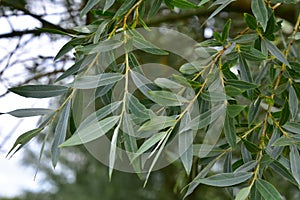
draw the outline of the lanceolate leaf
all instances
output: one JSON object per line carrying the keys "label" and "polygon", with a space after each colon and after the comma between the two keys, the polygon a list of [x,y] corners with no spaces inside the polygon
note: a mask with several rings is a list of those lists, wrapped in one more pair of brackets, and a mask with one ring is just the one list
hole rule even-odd
{"label": "lanceolate leaf", "polygon": [[190,8],[197,8],[198,6],[186,0],[175,0],[171,1],[171,4],[176,7],[179,8],[183,9]]}
{"label": "lanceolate leaf", "polygon": [[184,87],[180,84],[172,80],[165,78],[158,78],[154,80],[154,83],[158,85],[159,87],[172,90],[172,89],[174,90],[178,90],[183,88]]}
{"label": "lanceolate leaf", "polygon": [[251,188],[249,187],[245,187],[247,188],[242,188],[237,194],[235,200],[245,200],[248,196],[250,192]]}
{"label": "lanceolate leaf", "polygon": [[92,141],[104,135],[119,121],[120,117],[121,116],[113,116],[106,118],[98,122],[93,123],[86,127],[78,131],[70,138],[60,145],[60,147],[71,146],[82,144]]}
{"label": "lanceolate leaf", "polygon": [[214,2],[215,3],[211,5],[214,6],[212,5],[222,4],[208,17],[207,21],[208,20],[212,18],[218,14],[220,12],[228,5],[235,0],[224,0],[226,1],[222,0],[224,1],[219,1],[220,3],[217,3],[218,1]]}
{"label": "lanceolate leaf", "polygon": [[195,118],[187,125],[186,129],[182,129],[184,130],[182,131],[190,129],[195,130],[201,129],[209,125],[217,119],[220,115],[224,114],[225,108],[224,106],[216,106],[209,110],[203,113],[202,113]]}
{"label": "lanceolate leaf", "polygon": [[168,52],[167,52],[163,50],[159,49],[159,47],[158,47],[146,40],[139,37],[133,37],[133,45],[138,49],[146,52],[149,53],[157,55],[168,55]]}
{"label": "lanceolate leaf", "polygon": [[107,11],[110,7],[114,4],[115,0],[106,0],[105,3],[105,5],[103,9],[103,12]]}
{"label": "lanceolate leaf", "polygon": [[265,200],[282,200],[280,193],[277,191],[273,185],[266,181],[261,179],[258,179],[256,182],[256,186],[261,195],[263,196]]}
{"label": "lanceolate leaf", "polygon": [[133,114],[140,118],[147,119],[149,119],[150,116],[149,115],[150,113],[148,109],[141,103],[140,102],[135,96],[128,93],[126,97],[128,103],[126,104],[128,108],[131,112]]}
{"label": "lanceolate leaf", "polygon": [[85,59],[82,59],[78,61],[68,69],[61,75],[55,80],[55,82],[59,81],[65,78],[74,74],[79,71],[84,60]]}
{"label": "lanceolate leaf", "polygon": [[289,106],[292,119],[294,122],[297,119],[298,113],[299,104],[297,96],[295,91],[293,87],[291,85],[289,88]]}
{"label": "lanceolate leaf", "polygon": [[149,93],[151,90],[148,85],[152,84],[152,82],[144,76],[141,74],[132,70],[131,69],[130,74],[131,76],[133,81],[136,86],[146,97],[151,98],[149,94]]}
{"label": "lanceolate leaf", "polygon": [[264,2],[264,0],[252,0],[251,3],[251,8],[253,13],[257,20],[262,26],[264,30],[266,30],[268,19],[268,12],[266,6]]}
{"label": "lanceolate leaf", "polygon": [[119,132],[119,126],[120,128],[119,124],[115,129],[113,135],[111,143],[109,158],[109,179],[111,180],[113,170],[115,161],[117,145],[117,140]]}
{"label": "lanceolate leaf", "polygon": [[261,40],[264,41],[269,52],[274,56],[280,61],[285,64],[285,65],[290,66],[289,63],[283,54],[273,43],[266,39]]}
{"label": "lanceolate leaf", "polygon": [[149,94],[155,102],[163,106],[179,106],[183,105],[183,104],[188,102],[188,100],[183,97],[168,91],[149,91]]}
{"label": "lanceolate leaf", "polygon": [[245,21],[249,28],[255,30],[257,27],[257,22],[255,18],[251,15],[247,13],[244,13],[244,17]]}
{"label": "lanceolate leaf", "polygon": [[162,3],[162,0],[154,0],[154,1],[148,13],[148,16],[146,17],[151,18],[159,11],[159,9]]}
{"label": "lanceolate leaf", "polygon": [[190,174],[192,166],[193,158],[193,145],[192,147],[193,139],[193,131],[191,130],[187,130],[189,131],[184,132],[179,135],[179,152],[181,155],[180,159],[183,164],[185,170],[188,176]]}
{"label": "lanceolate leaf", "polygon": [[20,145],[18,149],[11,155],[13,155],[19,150],[26,144],[34,137],[41,132],[44,128],[45,127],[41,127],[41,128],[34,129],[26,132],[19,136],[16,140],[13,146],[8,153],[7,156],[19,145]]}
{"label": "lanceolate leaf", "polygon": [[240,80],[230,79],[226,81],[227,84],[238,88],[242,90],[246,90],[253,89],[257,88],[259,85],[252,83]]}
{"label": "lanceolate leaf", "polygon": [[153,131],[157,130],[161,130],[168,127],[173,126],[175,125],[176,121],[174,118],[175,117],[163,116],[157,116],[142,125],[139,129],[139,131],[149,131],[153,130]]}
{"label": "lanceolate leaf", "polygon": [[164,138],[167,134],[166,132],[158,132],[160,133],[156,133],[148,139],[146,140],[145,141],[140,147],[136,153],[133,159],[133,160],[139,156],[143,153],[150,149],[152,147],[158,142]]}
{"label": "lanceolate leaf", "polygon": [[229,116],[228,111],[226,114],[224,126],[224,130],[225,136],[227,141],[233,149],[236,148],[237,144],[236,146],[236,133],[234,123],[234,119]]}
{"label": "lanceolate leaf", "polygon": [[15,117],[29,117],[42,115],[46,115],[54,112],[54,110],[43,108],[30,108],[26,109],[19,109],[15,110],[5,113],[2,114],[7,114],[11,115]]}
{"label": "lanceolate leaf", "polygon": [[296,145],[292,145],[291,147],[290,145],[290,160],[291,170],[294,177],[298,184],[299,187],[300,185],[300,158],[299,151]]}
{"label": "lanceolate leaf", "polygon": [[236,173],[223,173],[214,175],[207,178],[196,180],[200,183],[213,186],[220,187],[224,187],[236,185],[241,183],[247,180],[252,177],[253,174],[250,172],[238,172]]}
{"label": "lanceolate leaf", "polygon": [[71,104],[69,100],[63,109],[62,109],[55,131],[53,142],[51,148],[51,153],[52,163],[54,167],[56,166],[60,152],[58,146],[65,141],[66,134],[69,120],[70,108],[70,106]]}
{"label": "lanceolate leaf", "polygon": [[26,86],[22,86],[11,88],[8,90],[14,93],[18,94],[25,97],[40,98],[45,98],[57,96],[64,94],[66,91],[67,93],[68,88],[64,86],[54,85],[24,85]]}
{"label": "lanceolate leaf", "polygon": [[246,105],[227,105],[227,110],[229,117],[233,118],[239,115],[246,107]]}
{"label": "lanceolate leaf", "polygon": [[101,1],[102,0],[89,0],[81,12],[80,16],[82,17],[83,16],[87,14],[95,5]]}
{"label": "lanceolate leaf", "polygon": [[84,53],[85,54],[91,54],[105,52],[113,50],[121,46],[122,45],[122,41],[117,40],[113,39],[108,40],[102,41],[97,44],[93,44],[78,48],[76,49],[79,51]]}
{"label": "lanceolate leaf", "polygon": [[282,164],[276,160],[274,160],[270,165],[271,168],[284,178],[291,182],[292,183],[297,186],[299,185],[293,176],[289,169],[288,169]]}
{"label": "lanceolate leaf", "polygon": [[282,127],[288,131],[292,132],[293,133],[300,134],[300,125],[299,123],[289,122],[287,123]]}
{"label": "lanceolate leaf", "polygon": [[119,73],[104,73],[102,74],[101,74],[93,76],[83,76],[75,79],[73,84],[71,84],[74,88],[81,89],[88,89],[95,88],[100,86],[104,86],[112,84],[122,79],[123,75]]}

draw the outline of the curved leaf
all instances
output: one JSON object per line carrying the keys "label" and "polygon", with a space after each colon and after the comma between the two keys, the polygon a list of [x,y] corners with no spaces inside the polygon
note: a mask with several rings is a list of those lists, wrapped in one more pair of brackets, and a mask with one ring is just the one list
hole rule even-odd
{"label": "curved leaf", "polygon": [[70,138],[60,145],[58,146],[61,147],[71,146],[83,144],[94,140],[104,135],[119,121],[120,117],[121,116],[113,116],[106,118],[98,122],[90,124],[90,125],[78,131]]}
{"label": "curved leaf", "polygon": [[220,187],[226,187],[236,185],[245,181],[252,177],[253,174],[249,172],[239,172],[235,173],[223,173],[214,175],[207,178],[196,180],[200,183],[213,186]]}
{"label": "curved leaf", "polygon": [[256,186],[261,195],[263,196],[265,200],[282,200],[280,193],[276,190],[274,186],[268,182],[262,179],[258,179],[256,182]]}
{"label": "curved leaf", "polygon": [[22,86],[11,88],[8,90],[24,97],[41,98],[45,98],[57,96],[64,94],[66,91],[67,93],[68,88],[64,86],[54,85],[24,85],[26,86]]}

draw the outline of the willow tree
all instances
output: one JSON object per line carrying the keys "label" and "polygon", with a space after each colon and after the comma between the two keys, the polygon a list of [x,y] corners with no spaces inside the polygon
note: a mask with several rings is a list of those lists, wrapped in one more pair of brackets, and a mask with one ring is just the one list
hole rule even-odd
{"label": "willow tree", "polygon": [[[300,184],[299,105],[300,94],[299,33],[300,19],[297,1],[277,0],[266,1],[262,0],[245,1],[221,0],[214,1],[160,0],[147,1],[137,0],[113,1],[89,0],[82,9],[80,17],[86,17],[88,24],[68,30],[51,29],[45,28],[40,30],[49,33],[66,35],[72,38],[57,52],[56,61],[72,51],[76,62],[51,84],[39,85],[26,85],[10,88],[9,91],[25,97],[36,98],[60,97],[61,104],[57,109],[33,108],[16,110],[6,113],[18,117],[42,115],[42,120],[38,127],[23,134],[18,138],[8,154],[12,155],[37,135],[42,135],[46,138],[41,151],[42,155],[45,143],[50,143],[53,167],[57,164],[61,150],[68,151],[68,146],[84,145],[92,155],[108,167],[110,180],[114,169],[137,174],[146,187],[148,178],[154,170],[159,170],[173,162],[180,162],[189,182],[181,188],[187,198],[201,184],[217,187],[225,187],[233,199],[264,199],[271,200],[283,198],[276,187],[269,182],[273,174],[277,174],[299,188]],[[188,32],[181,23],[185,23],[195,31]]]}

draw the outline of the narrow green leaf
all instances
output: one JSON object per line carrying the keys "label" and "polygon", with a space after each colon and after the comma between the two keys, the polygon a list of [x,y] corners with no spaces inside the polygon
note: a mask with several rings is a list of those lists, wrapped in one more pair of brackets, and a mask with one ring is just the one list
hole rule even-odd
{"label": "narrow green leaf", "polygon": [[85,6],[82,10],[80,16],[81,17],[82,17],[88,13],[93,7],[101,1],[102,0],[89,0]]}
{"label": "narrow green leaf", "polygon": [[112,113],[115,114],[114,112],[119,108],[122,103],[121,101],[117,101],[103,107],[95,112],[92,113],[88,116],[81,122],[79,128],[78,126],[77,132],[79,132],[84,129],[86,129],[89,125],[90,127],[93,123],[97,123],[97,121],[101,120],[106,117]]}
{"label": "narrow green leaf", "polygon": [[243,164],[237,168],[236,168],[234,172],[246,172],[251,170],[251,171],[257,166],[257,162],[256,160],[253,160],[249,161]]}
{"label": "narrow green leaf", "polygon": [[267,59],[266,55],[265,55],[260,51],[252,47],[248,49],[243,49],[241,46],[240,51],[241,49],[241,55],[246,59],[250,61],[256,61],[254,62],[265,60]]}
{"label": "narrow green leaf", "polygon": [[2,114],[7,114],[12,115],[12,116],[21,118],[24,117],[29,117],[42,115],[46,115],[54,112],[54,110],[43,108],[30,108],[26,109],[19,109],[15,110],[5,113]]}
{"label": "narrow green leaf", "polygon": [[60,116],[58,122],[56,126],[53,142],[51,147],[51,151],[52,165],[55,167],[57,163],[60,153],[60,149],[57,147],[65,141],[66,134],[68,126],[70,110],[70,106],[71,104],[69,100],[67,103],[61,111]]}
{"label": "narrow green leaf", "polygon": [[81,69],[83,61],[85,60],[83,59],[80,60],[76,62],[69,68],[58,77],[58,78],[54,81],[57,82],[64,79],[65,78],[75,74],[76,73]]}
{"label": "narrow green leaf", "polygon": [[223,172],[225,173],[229,173],[233,172],[232,169],[232,153],[231,151],[227,153],[225,159],[223,166]]}
{"label": "narrow green leaf", "polygon": [[285,64],[285,65],[290,66],[289,62],[288,61],[283,54],[273,43],[266,39],[261,40],[265,42],[263,43],[265,43],[268,50],[268,51],[280,61]]}
{"label": "narrow green leaf", "polygon": [[100,86],[104,86],[112,84],[122,79],[123,75],[119,73],[104,73],[102,74],[101,74],[93,76],[83,76],[75,79],[73,85],[71,82],[71,86],[78,89],[88,89],[95,88]]}
{"label": "narrow green leaf", "polygon": [[[221,1],[223,2],[219,4],[222,4],[216,9],[214,11],[207,19],[207,21],[211,19],[219,13],[228,5],[232,2],[236,0],[224,0],[226,1]],[[215,5],[220,3],[216,3],[219,1],[217,1],[215,2],[213,2],[215,3],[210,6],[213,6]]]}
{"label": "narrow green leaf", "polygon": [[250,29],[255,30],[257,27],[257,22],[255,18],[256,17],[254,17],[251,15],[247,13],[244,13],[244,19],[247,25]]}
{"label": "narrow green leaf", "polygon": [[121,116],[112,116],[107,118],[106,118],[98,122],[90,124],[90,125],[78,131],[70,138],[60,145],[59,147],[63,147],[70,146],[78,145],[92,141],[104,135],[119,121],[120,117]]}
{"label": "narrow green leaf", "polygon": [[146,40],[139,37],[133,37],[133,43],[134,47],[135,47],[140,50],[147,52],[145,53],[150,53],[156,55],[168,55],[168,52],[165,51],[160,49],[160,48],[156,46],[150,42]]}
{"label": "narrow green leaf", "polygon": [[149,96],[150,94],[151,99],[160,105],[165,106],[179,106],[183,105],[183,104],[188,102],[188,100],[181,96],[171,92],[167,91],[149,91]]}
{"label": "narrow green leaf", "polygon": [[238,59],[239,64],[241,79],[247,82],[252,83],[254,82],[253,79],[251,72],[246,60],[245,59],[240,53]]}
{"label": "narrow green leaf", "polygon": [[196,180],[200,183],[207,185],[219,187],[226,187],[236,185],[241,183],[247,180],[252,177],[253,174],[249,172],[239,172],[235,173],[222,173],[211,176],[207,178],[201,179]]}
{"label": "narrow green leaf", "polygon": [[172,80],[165,78],[158,78],[154,80],[155,85],[156,84],[160,87],[166,89],[175,90],[179,90],[183,88],[184,86]]}
{"label": "narrow green leaf", "polygon": [[230,79],[229,78],[226,82],[226,84],[231,85],[231,86],[236,87],[242,90],[246,90],[253,89],[257,88],[259,85],[252,83],[240,80]]}
{"label": "narrow green leaf", "polygon": [[287,146],[291,145],[295,143],[291,138],[288,138],[284,136],[283,136],[279,138],[271,145],[274,146]]}
{"label": "narrow green leaf", "polygon": [[280,193],[279,193],[273,185],[266,181],[262,179],[258,179],[256,182],[256,186],[261,195],[263,196],[265,200],[282,200]]}
{"label": "narrow green leaf", "polygon": [[179,70],[181,72],[185,74],[193,74],[197,72],[199,72],[204,69],[205,64],[204,63],[202,64],[198,62],[193,62],[189,63],[186,63],[181,66]]}
{"label": "narrow green leaf", "polygon": [[226,94],[222,92],[209,91],[205,91],[201,93],[201,97],[205,100],[211,102],[221,102],[227,100],[232,100],[232,98],[227,96],[226,95]]}
{"label": "narrow green leaf", "polygon": [[216,145],[200,144],[193,144],[193,155],[199,157],[199,158],[208,157],[212,157],[217,156],[224,152],[224,149],[214,146]]}
{"label": "narrow green leaf", "polygon": [[123,4],[119,8],[115,14],[113,18],[115,19],[119,19],[121,17],[125,14],[126,14],[127,10],[128,12],[130,8],[131,9],[134,4],[135,4],[136,0],[125,0]]}
{"label": "narrow green leaf", "polygon": [[158,132],[160,133],[156,133],[153,135],[143,143],[135,154],[134,159],[133,157],[133,161],[135,159],[148,150],[152,147],[158,142],[161,140],[167,135],[166,132]]}
{"label": "narrow green leaf", "polygon": [[112,173],[114,168],[116,153],[117,145],[117,140],[119,131],[119,127],[121,126],[117,126],[114,131],[113,136],[111,142],[109,158],[109,179],[110,181],[112,177]]}
{"label": "narrow green leaf", "polygon": [[182,131],[190,129],[195,130],[196,130],[204,128],[209,125],[213,123],[217,118],[225,113],[225,107],[223,106],[216,106],[218,107],[213,107],[213,108],[203,113],[202,113],[195,118],[188,124],[186,129],[182,129],[184,130]]}
{"label": "narrow green leaf", "polygon": [[294,177],[298,184],[298,188],[300,185],[300,158],[299,151],[296,145],[291,145],[290,148],[290,160],[291,170]]}
{"label": "narrow green leaf", "polygon": [[136,72],[132,70],[130,70],[130,74],[134,83],[136,86],[146,97],[151,98],[151,95],[150,97],[149,93],[151,90],[152,89],[148,86],[154,83],[152,83],[152,82],[143,75],[140,73]]}
{"label": "narrow green leaf", "polygon": [[68,88],[64,86],[54,85],[24,85],[26,86],[22,86],[11,88],[8,90],[24,97],[41,98],[45,98],[57,96],[64,94],[66,91],[67,93]]}
{"label": "narrow green leaf", "polygon": [[85,54],[90,54],[106,52],[113,50],[121,46],[122,45],[122,41],[117,40],[113,39],[108,40],[102,41],[97,44],[92,44],[82,47],[77,48],[77,51],[79,51]]}
{"label": "narrow green leaf", "polygon": [[168,127],[173,126],[175,125],[176,121],[177,120],[173,118],[175,117],[163,116],[157,116],[143,124],[139,129],[139,131],[161,130]]}
{"label": "narrow green leaf", "polygon": [[154,1],[148,13],[147,19],[148,17],[148,19],[153,17],[159,10],[160,7],[162,3],[162,0],[154,0]]}
{"label": "narrow green leaf", "polygon": [[234,119],[229,116],[228,112],[226,112],[226,114],[224,126],[224,132],[226,139],[229,144],[233,149],[236,148],[237,144],[236,146],[236,132],[234,123]]}
{"label": "narrow green leaf", "polygon": [[297,119],[298,113],[299,104],[297,96],[295,91],[293,87],[291,85],[289,88],[289,98],[288,103],[289,101],[289,107],[292,119],[294,122]]}
{"label": "narrow green leaf", "polygon": [[229,19],[224,26],[222,33],[222,42],[225,42],[227,39],[229,35],[229,31],[231,26],[231,19]]}
{"label": "narrow green leaf", "polygon": [[298,184],[294,177],[293,176],[289,169],[288,169],[282,164],[276,160],[274,160],[270,165],[270,166],[275,172],[279,174],[284,178],[291,182],[293,184],[297,186],[298,186]]}
{"label": "narrow green leaf", "polygon": [[293,133],[300,134],[300,124],[295,122],[287,122],[283,127],[284,129]]}
{"label": "narrow green leaf", "polygon": [[115,0],[106,0],[105,3],[103,10],[103,12],[105,12],[114,4]]}
{"label": "narrow green leaf", "polygon": [[193,8],[197,8],[198,6],[186,0],[175,0],[171,1],[171,4],[176,7],[179,8],[184,9]]}
{"label": "narrow green leaf", "polygon": [[257,145],[253,143],[248,140],[242,138],[242,140],[244,144],[248,151],[250,151],[252,153],[256,153],[261,150]]}
{"label": "narrow green leaf", "polygon": [[209,162],[197,175],[193,180],[194,181],[190,182],[188,186],[189,186],[187,191],[184,197],[184,199],[193,192],[200,183],[198,180],[201,179],[206,176],[211,169],[214,165],[220,158],[222,155],[222,154],[220,155]]}
{"label": "narrow green leaf", "polygon": [[289,119],[290,115],[289,103],[287,99],[284,104],[281,112],[280,117],[279,125],[281,126],[285,124]]}
{"label": "narrow green leaf", "polygon": [[249,126],[252,125],[256,118],[259,113],[260,109],[261,98],[260,100],[259,96],[257,99],[250,104],[250,106],[248,114]]}
{"label": "narrow green leaf", "polygon": [[34,129],[26,132],[19,136],[16,140],[13,146],[7,154],[7,156],[19,145],[20,145],[18,149],[16,150],[15,151],[11,156],[12,156],[26,144],[34,137],[41,132],[44,128],[45,127],[41,127],[41,128]]}
{"label": "narrow green leaf", "polygon": [[268,19],[268,13],[267,8],[264,2],[264,0],[252,0],[251,3],[251,8],[254,15],[257,20],[262,26],[264,31],[266,30]]}
{"label": "narrow green leaf", "polygon": [[249,200],[263,200],[263,199],[259,191],[258,190],[256,185],[257,185],[255,182],[254,184],[251,188],[250,193]]}
{"label": "narrow green leaf", "polygon": [[70,51],[76,46],[82,44],[84,40],[83,38],[75,38],[73,39],[68,42],[62,47],[54,58],[54,60],[56,60],[64,55]]}
{"label": "narrow green leaf", "polygon": [[179,135],[179,144],[178,146],[179,150],[180,155],[181,154],[180,158],[185,170],[187,174],[189,176],[192,168],[193,158],[193,145],[192,147],[193,139],[193,131],[191,130],[187,130],[189,131],[184,132]]}
{"label": "narrow green leaf", "polygon": [[[93,39],[93,43],[96,44],[99,40],[101,35],[104,31],[106,27],[110,21],[108,20],[104,20],[98,27],[96,31]],[[110,0],[114,2],[116,0]]]}
{"label": "narrow green leaf", "polygon": [[241,111],[242,112],[246,107],[246,105],[238,105],[234,104],[232,105],[227,105],[227,111],[230,118],[233,118],[239,115]]}
{"label": "narrow green leaf", "polygon": [[147,119],[151,118],[150,117],[150,114],[149,109],[148,109],[141,103],[140,102],[137,98],[129,93],[126,95],[127,101],[126,107],[127,105],[127,107],[131,112],[133,114],[140,118]]}
{"label": "narrow green leaf", "polygon": [[246,188],[242,188],[237,194],[235,200],[246,200],[250,192],[251,188],[249,187],[244,187]]}
{"label": "narrow green leaf", "polygon": [[258,35],[256,34],[246,34],[242,35],[232,40],[235,41],[235,42],[240,44],[251,43],[257,39],[258,39]]}

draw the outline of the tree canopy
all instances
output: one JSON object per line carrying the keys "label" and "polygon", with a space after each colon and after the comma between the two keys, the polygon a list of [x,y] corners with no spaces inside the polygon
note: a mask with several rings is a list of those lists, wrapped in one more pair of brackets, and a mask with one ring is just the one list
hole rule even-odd
{"label": "tree canopy", "polygon": [[44,137],[41,147],[41,156],[45,145],[50,144],[51,160],[54,168],[59,162],[61,151],[67,151],[72,146],[83,145],[91,155],[108,167],[108,178],[113,179],[114,170],[135,173],[144,183],[145,188],[152,173],[171,164],[180,165],[175,169],[182,172],[175,187],[182,192],[184,198],[192,198],[193,192],[201,185],[225,188],[231,199],[282,199],[284,195],[280,183],[275,183],[276,177],[283,177],[297,191],[292,198],[299,198],[300,176],[300,125],[299,121],[300,77],[299,49],[300,29],[299,0],[260,0],[244,1],[222,0],[210,1],[164,0],[127,0],[123,1],[107,0],[103,2],[99,0],[89,0],[81,7],[70,8],[81,10],[80,14],[69,12],[69,18],[74,20],[72,24],[64,27],[51,23],[40,16],[29,11],[25,1],[1,1],[1,4],[13,10],[18,10],[38,20],[43,25],[38,29],[19,31],[14,30],[0,37],[15,37],[26,34],[47,34],[70,37],[69,41],[62,47],[54,58],[56,62],[65,62],[74,61],[72,67],[46,72],[56,76],[46,84],[33,84],[29,80],[20,85],[9,88],[9,91],[24,97],[40,99],[54,97],[59,99],[59,106],[55,109],[37,108],[25,108],[3,113],[18,117],[43,116],[37,127],[20,135],[7,155],[12,156],[34,137]]}

